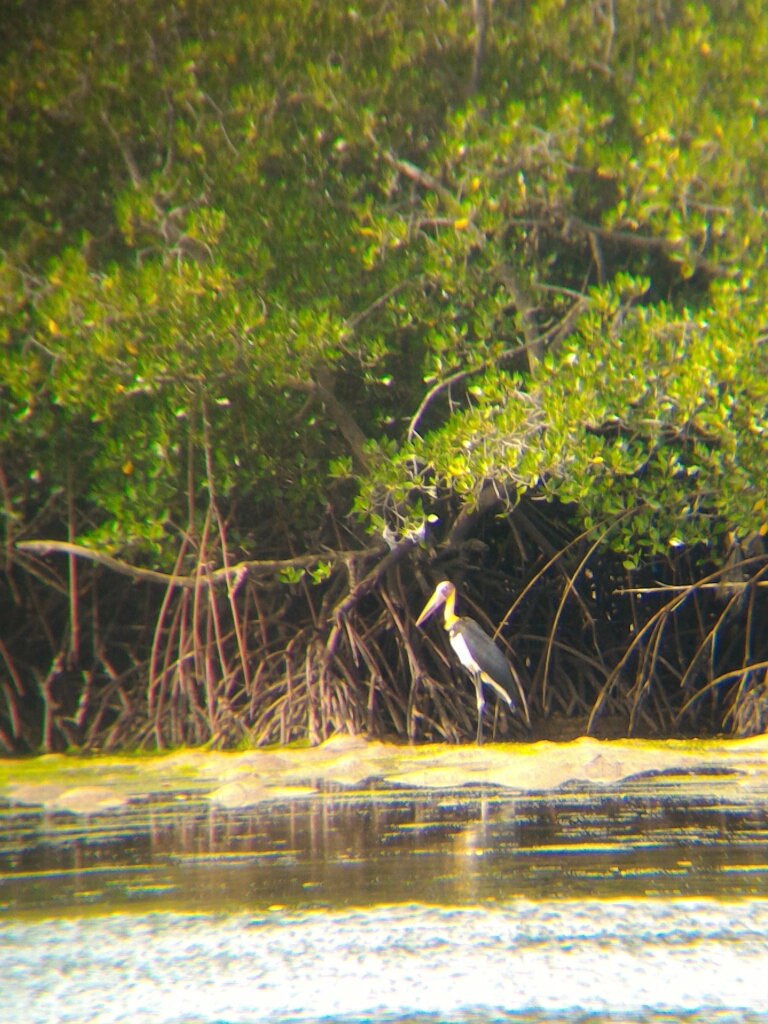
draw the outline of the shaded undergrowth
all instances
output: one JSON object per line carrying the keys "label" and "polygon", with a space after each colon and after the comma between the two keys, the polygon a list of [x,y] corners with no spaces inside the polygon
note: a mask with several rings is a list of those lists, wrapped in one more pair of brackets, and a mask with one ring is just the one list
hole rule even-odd
{"label": "shaded undergrowth", "polygon": [[268,551],[272,560],[237,561],[213,495],[199,531],[191,525],[181,540],[172,576],[127,567],[133,581],[63,543],[20,543],[6,572],[4,638],[0,650],[0,743],[7,751],[149,749],[208,744],[215,747],[320,741],[340,731],[409,741],[467,741],[475,732],[474,694],[438,622],[419,630],[413,623],[438,579],[449,577],[458,587],[460,613],[476,618],[503,648],[525,691],[532,725],[489,700],[485,733],[499,739],[568,738],[579,734],[656,736],[759,733],[768,728],[768,646],[763,631],[768,563],[759,540],[747,551],[734,542],[718,568],[707,551],[679,550],[638,570],[623,569],[620,558],[598,544],[599,534],[576,534],[563,507],[525,499],[506,515],[482,515],[467,536],[466,523],[447,509],[438,534],[397,544],[331,548],[327,542],[341,534],[330,512],[314,556],[295,556],[288,537]]}

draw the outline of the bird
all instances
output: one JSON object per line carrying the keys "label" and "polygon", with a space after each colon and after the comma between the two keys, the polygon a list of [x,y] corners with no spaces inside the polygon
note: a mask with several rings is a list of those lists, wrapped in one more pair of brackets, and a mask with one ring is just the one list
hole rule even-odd
{"label": "bird", "polygon": [[449,640],[461,663],[471,677],[476,690],[478,715],[477,734],[477,744],[482,745],[482,719],[485,702],[483,694],[483,684],[490,686],[513,711],[515,707],[513,696],[515,682],[509,665],[503,653],[477,622],[470,618],[457,616],[455,611],[456,591],[454,584],[445,579],[438,584],[429,600],[416,620],[416,625],[421,626],[440,606],[444,605],[444,627],[449,636]]}

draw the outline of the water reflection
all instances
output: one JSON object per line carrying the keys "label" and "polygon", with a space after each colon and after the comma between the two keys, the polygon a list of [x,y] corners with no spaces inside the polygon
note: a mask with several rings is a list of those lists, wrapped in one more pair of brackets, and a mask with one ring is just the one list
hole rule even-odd
{"label": "water reflection", "polygon": [[226,812],[179,793],[86,819],[8,807],[0,808],[0,916],[70,914],[126,908],[227,911],[246,909],[364,906],[415,901],[451,905],[520,899],[712,896],[731,898],[768,895],[768,818],[765,802],[745,806],[729,798],[726,791],[687,800],[679,782],[644,783],[613,792],[586,790],[512,799],[496,789],[464,789],[441,793],[373,788],[363,791],[319,790],[311,798]]}

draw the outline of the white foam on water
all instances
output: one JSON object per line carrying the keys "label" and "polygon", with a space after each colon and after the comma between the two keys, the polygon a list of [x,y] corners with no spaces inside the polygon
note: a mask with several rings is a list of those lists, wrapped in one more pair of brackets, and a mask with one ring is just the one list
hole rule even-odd
{"label": "white foam on water", "polygon": [[344,911],[279,912],[225,916],[162,913],[0,923],[0,1021],[18,1024],[111,1024],[124,1021],[133,1024],[241,1024],[276,1020],[309,1021],[325,1017],[364,1019],[430,1014],[445,1019],[523,1014],[556,1019],[593,1014],[645,1020],[681,1016],[768,1019],[768,899],[739,901],[639,899],[525,902],[493,906],[446,908],[413,904]]}

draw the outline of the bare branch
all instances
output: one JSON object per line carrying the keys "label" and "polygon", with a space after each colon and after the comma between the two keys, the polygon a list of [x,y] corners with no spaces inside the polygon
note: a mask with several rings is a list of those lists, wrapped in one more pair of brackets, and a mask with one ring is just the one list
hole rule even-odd
{"label": "bare branch", "polygon": [[452,195],[437,179],[410,162],[396,157],[390,151],[384,151],[382,155],[386,162],[405,176],[423,187],[440,195],[445,198],[454,199]]}
{"label": "bare branch", "polygon": [[482,372],[491,366],[497,365],[529,352],[532,348],[538,353],[544,344],[552,338],[556,343],[569,331],[576,314],[581,308],[581,301],[574,304],[564,318],[529,344],[520,345],[502,352],[494,360],[484,360],[475,367],[457,372],[438,382],[427,392],[411,420],[407,432],[408,443],[412,440],[419,422],[429,404],[442,390],[465,378]]}
{"label": "bare branch", "polygon": [[348,329],[352,331],[366,318],[382,306],[392,297],[401,291],[411,283],[408,279],[400,282],[387,291],[361,312],[349,318],[347,322]]}
{"label": "bare branch", "polygon": [[339,401],[334,392],[334,376],[331,370],[325,366],[319,366],[314,373],[317,390],[333,419],[340,430],[351,449],[353,456],[363,470],[368,470],[370,466],[370,461],[365,453],[364,448],[367,438],[345,406]]}
{"label": "bare branch", "polygon": [[480,72],[484,55],[487,26],[487,19],[486,0],[472,0],[473,14],[475,25],[474,50],[471,80],[469,89],[470,94],[475,92],[478,87]]}
{"label": "bare branch", "polygon": [[452,384],[457,382],[486,368],[487,363],[483,362],[478,367],[461,371],[454,374],[440,381],[431,388],[424,397],[417,410],[411,420],[408,428],[407,437],[408,442],[412,441],[414,435],[420,419],[430,402],[443,390]]}
{"label": "bare branch", "polygon": [[[683,246],[662,236],[648,236],[629,231],[605,228],[587,223],[574,216],[565,216],[551,209],[549,218],[543,216],[517,217],[509,218],[505,224],[530,227],[539,227],[545,230],[558,231],[567,242],[573,234],[577,234],[589,240],[590,233],[600,240],[617,245],[626,245],[647,250],[660,250],[667,254],[682,256],[686,254]],[[712,262],[698,255],[694,262],[695,267],[715,276],[721,276],[726,268],[721,264]]]}
{"label": "bare branch", "polygon": [[389,165],[412,181],[450,201],[455,202],[455,198],[450,191],[443,186],[438,180],[408,161],[396,157],[391,151],[382,149],[371,129],[366,129],[365,134],[376,150]]}
{"label": "bare branch", "polygon": [[753,582],[749,580],[743,581],[708,583],[697,583],[678,585],[659,584],[653,587],[637,588],[620,588],[614,591],[615,594],[660,594],[683,593],[689,591],[710,589],[719,591],[724,590],[742,590],[753,586],[764,587],[768,586],[768,580]]}
{"label": "bare branch", "polygon": [[178,576],[133,566],[104,553],[79,545],[56,540],[20,541],[14,547],[24,551],[40,555],[59,553],[84,558],[138,581],[158,583],[162,585],[193,589],[198,585],[202,587],[224,585],[231,579],[233,591],[237,590],[246,577],[259,577],[273,575],[285,569],[307,569],[321,562],[329,562],[337,565],[346,564],[355,559],[376,556],[387,550],[385,544],[375,548],[347,551],[331,551],[305,555],[283,560],[247,561],[211,572],[209,576]]}
{"label": "bare branch", "polygon": [[376,587],[384,574],[391,568],[398,563],[403,556],[415,546],[416,540],[409,536],[399,541],[379,563],[350,592],[334,609],[333,614],[335,621],[327,640],[323,663],[323,673],[326,672],[335,654],[341,634],[344,617],[354,608],[358,601]]}
{"label": "bare branch", "polygon": [[511,296],[520,314],[520,322],[526,343],[525,348],[528,354],[529,369],[532,370],[540,358],[543,350],[543,342],[539,334],[533,315],[533,306],[512,273],[511,268],[503,262],[494,267],[497,276]]}
{"label": "bare branch", "polygon": [[364,471],[370,468],[369,461],[364,449],[367,438],[345,406],[339,401],[334,392],[334,376],[328,367],[320,367],[315,370],[315,379],[304,380],[291,377],[284,382],[288,387],[299,391],[308,392],[312,395],[319,396],[326,406],[331,419],[341,432],[348,444],[359,468]]}
{"label": "bare branch", "polygon": [[140,191],[143,184],[141,176],[136,163],[130,150],[123,140],[119,133],[112,125],[105,110],[102,110],[101,115],[102,120],[110,133],[113,137],[122,155],[130,176],[133,186],[136,191]]}
{"label": "bare branch", "polygon": [[201,96],[207,101],[218,115],[218,123],[228,147],[234,155],[239,157],[239,152],[230,139],[224,124],[224,115],[222,111],[209,94],[205,92],[201,92]]}
{"label": "bare branch", "polygon": [[598,236],[594,231],[589,231],[588,237],[593,258],[597,271],[597,282],[600,287],[605,283],[606,277],[605,264]]}

